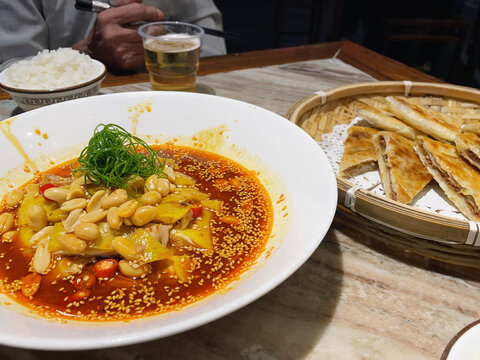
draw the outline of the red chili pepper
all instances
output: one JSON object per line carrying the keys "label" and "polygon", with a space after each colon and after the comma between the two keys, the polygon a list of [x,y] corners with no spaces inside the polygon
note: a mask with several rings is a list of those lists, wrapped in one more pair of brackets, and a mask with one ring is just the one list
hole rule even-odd
{"label": "red chili pepper", "polygon": [[94,271],[96,276],[104,278],[109,277],[114,274],[116,270],[118,265],[118,261],[115,259],[105,259],[98,261],[94,266]]}
{"label": "red chili pepper", "polygon": [[191,209],[193,214],[193,218],[197,218],[201,216],[203,212],[203,205],[200,203],[197,203],[193,204]]}
{"label": "red chili pepper", "polygon": [[39,192],[46,200],[51,201],[51,199],[47,198],[44,194],[45,191],[50,188],[57,187],[59,187],[56,185],[51,183],[47,183],[39,187]]}
{"label": "red chili pepper", "polygon": [[96,280],[96,276],[93,273],[86,271],[75,278],[74,282],[74,286],[77,290],[90,288],[94,285]]}
{"label": "red chili pepper", "polygon": [[68,296],[67,302],[80,301],[85,299],[89,297],[91,293],[92,292],[88,289],[80,289],[82,290],[78,290],[72,294]]}

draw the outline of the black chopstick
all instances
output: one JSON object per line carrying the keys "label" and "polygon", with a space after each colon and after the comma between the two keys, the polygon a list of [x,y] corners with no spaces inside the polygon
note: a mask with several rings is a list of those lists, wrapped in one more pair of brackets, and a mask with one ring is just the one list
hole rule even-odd
{"label": "black chopstick", "polygon": [[93,12],[100,12],[104,10],[108,9],[114,6],[109,3],[101,1],[91,0],[76,0],[75,7],[78,10]]}
{"label": "black chopstick", "polygon": [[221,37],[228,39],[236,40],[240,40],[240,38],[238,34],[233,33],[225,31],[222,31],[205,27],[199,26],[204,30],[205,34],[214,36]]}
{"label": "black chopstick", "polygon": [[[96,12],[100,12],[116,6],[109,3],[101,1],[93,0],[76,0],[75,7],[76,9],[81,11]],[[220,37],[227,39],[238,40],[240,39],[239,35],[230,32],[213,29],[199,26],[204,30],[205,34]]]}

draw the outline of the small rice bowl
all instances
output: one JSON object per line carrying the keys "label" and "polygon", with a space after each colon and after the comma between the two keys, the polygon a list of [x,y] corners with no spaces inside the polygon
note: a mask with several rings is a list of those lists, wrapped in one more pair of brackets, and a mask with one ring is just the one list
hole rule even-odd
{"label": "small rice bowl", "polygon": [[11,87],[23,89],[38,90],[48,90],[74,86],[93,79],[101,74],[104,69],[98,67],[93,60],[89,56],[71,48],[60,48],[56,50],[45,50],[41,51],[34,57],[14,63],[5,70],[4,84]]}

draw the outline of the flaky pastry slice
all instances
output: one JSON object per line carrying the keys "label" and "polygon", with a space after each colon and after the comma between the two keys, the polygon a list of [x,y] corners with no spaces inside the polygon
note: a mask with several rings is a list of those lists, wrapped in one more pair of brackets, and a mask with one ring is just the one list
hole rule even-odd
{"label": "flaky pastry slice", "polygon": [[416,139],[415,151],[426,168],[440,186],[450,200],[454,203],[464,216],[470,220],[476,221],[480,221],[480,173],[474,169],[471,165],[462,159],[458,153],[455,146],[431,139],[426,137],[421,136]]}
{"label": "flaky pastry slice", "polygon": [[431,181],[432,177],[423,165],[414,150],[415,142],[393,132],[382,131],[377,134],[374,142],[377,152],[380,175],[384,190],[388,198],[407,204]]}
{"label": "flaky pastry slice", "polygon": [[458,153],[473,166],[480,170],[480,136],[473,133],[459,133],[455,138],[455,143]]}
{"label": "flaky pastry slice", "polygon": [[377,164],[377,158],[373,141],[374,137],[378,132],[378,130],[372,128],[359,126],[353,126],[349,128],[347,138],[344,144],[344,150],[340,165],[340,175],[344,177],[351,177],[375,169]]}
{"label": "flaky pastry slice", "polygon": [[390,116],[381,111],[380,111],[373,107],[366,104],[357,101],[354,105],[354,112],[359,116],[370,123],[372,125],[379,129],[395,132],[400,134],[412,140],[414,140],[417,136],[423,134],[410,126],[398,119],[392,116]]}
{"label": "flaky pastry slice", "polygon": [[383,113],[387,115],[389,115],[393,116],[385,100],[385,96],[373,96],[369,95],[371,96],[355,96],[353,97],[359,102],[374,108]]}
{"label": "flaky pastry slice", "polygon": [[409,103],[406,99],[400,97],[388,96],[386,100],[392,112],[400,119],[414,128],[439,140],[444,140],[453,142],[456,135],[460,130],[462,123],[461,119],[443,114],[425,107]]}
{"label": "flaky pastry slice", "polygon": [[467,119],[461,129],[461,132],[464,133],[471,133],[475,134],[480,135],[480,120],[474,119]]}

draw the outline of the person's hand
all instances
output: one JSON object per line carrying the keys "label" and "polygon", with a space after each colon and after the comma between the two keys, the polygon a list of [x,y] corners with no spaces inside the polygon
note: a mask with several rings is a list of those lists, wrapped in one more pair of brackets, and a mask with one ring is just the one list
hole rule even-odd
{"label": "person's hand", "polygon": [[122,0],[117,2],[118,7],[109,9],[99,13],[97,20],[92,31],[84,44],[84,51],[94,58],[104,63],[107,67],[115,69],[130,70],[140,67],[144,62],[144,52],[141,38],[137,32],[138,25],[132,25],[132,23],[143,21],[149,22],[162,20],[164,16],[162,12],[156,8],[140,4],[141,0]]}

